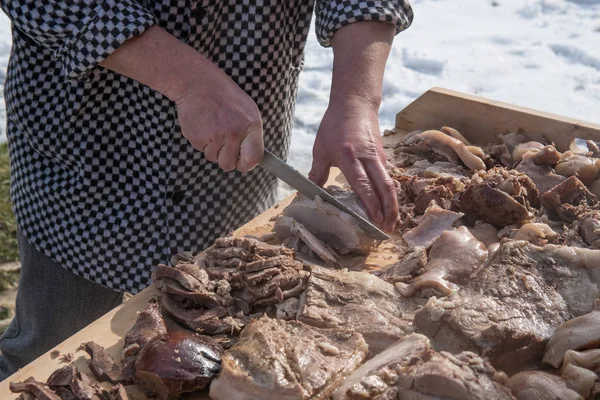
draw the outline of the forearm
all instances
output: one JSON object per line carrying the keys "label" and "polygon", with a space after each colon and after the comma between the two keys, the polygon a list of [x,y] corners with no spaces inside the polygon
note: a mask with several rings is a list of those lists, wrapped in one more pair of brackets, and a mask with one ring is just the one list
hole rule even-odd
{"label": "forearm", "polygon": [[390,51],[395,31],[394,26],[386,23],[374,21],[366,21],[353,23],[342,28],[333,36],[332,43],[334,55],[333,75],[331,93],[331,100],[335,101],[356,98],[364,100],[377,111],[381,101],[383,76],[387,59]]}
{"label": "forearm", "polygon": [[174,101],[183,95],[192,80],[201,75],[201,71],[205,70],[211,62],[195,49],[179,40],[160,27],[151,27],[141,35],[127,41],[101,63],[102,66],[140,82],[161,93]]}

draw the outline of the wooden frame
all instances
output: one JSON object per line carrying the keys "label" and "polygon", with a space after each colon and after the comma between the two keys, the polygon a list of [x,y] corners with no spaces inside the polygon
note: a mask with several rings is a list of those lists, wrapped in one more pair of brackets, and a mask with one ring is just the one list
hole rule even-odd
{"label": "wooden frame", "polygon": [[[472,142],[481,144],[498,141],[497,134],[518,130],[534,140],[546,139],[555,142],[559,149],[565,150],[573,137],[578,137],[600,141],[600,125],[589,123],[503,103],[440,88],[432,88],[397,114],[395,129],[397,134],[384,137],[384,143],[390,145],[397,142],[404,134],[417,129],[438,129],[446,124],[457,129]],[[144,308],[150,298],[158,293],[154,287],[150,287],[105,315],[56,347],[61,354],[74,353],[76,363],[82,371],[89,373],[86,353],[75,351],[81,343],[92,340],[101,345],[116,359],[120,359],[121,340],[136,320],[138,311]],[[0,399],[16,399],[18,396],[9,392],[9,381],[21,381],[31,376],[40,381],[45,381],[54,370],[62,365],[59,358],[51,359],[49,351],[4,381],[0,385]],[[269,229],[269,220],[280,212],[291,200],[291,196],[235,231],[238,235],[263,233]],[[367,262],[378,264],[395,262],[393,244],[383,246],[379,252],[370,256]],[[136,400],[146,398],[133,386],[130,391]],[[339,182],[339,171],[333,169],[329,183]],[[208,399],[206,393],[197,393],[184,398]]]}

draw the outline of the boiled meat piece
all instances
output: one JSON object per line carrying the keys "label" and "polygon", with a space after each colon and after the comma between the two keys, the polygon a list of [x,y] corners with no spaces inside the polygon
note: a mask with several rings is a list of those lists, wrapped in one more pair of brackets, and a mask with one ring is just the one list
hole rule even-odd
{"label": "boiled meat piece", "polygon": [[40,382],[35,381],[33,377],[31,377],[22,382],[10,382],[9,387],[10,391],[14,393],[26,393],[31,396],[31,398],[42,400],[61,400],[61,397],[60,397],[46,385]]}
{"label": "boiled meat piece", "polygon": [[301,302],[297,319],[307,324],[321,328],[343,328],[361,333],[368,345],[371,352],[377,353],[388,347],[401,337],[412,332],[411,321],[414,310],[419,304],[402,297],[396,290],[393,285],[367,272],[356,272],[344,270],[331,270],[313,266],[305,292],[301,297]]}
{"label": "boiled meat piece", "polygon": [[563,154],[558,164],[554,166],[556,173],[565,177],[576,176],[580,181],[586,185],[592,183],[595,179],[597,174],[600,169],[600,160],[591,158],[587,156],[574,154],[569,151]]}
{"label": "boiled meat piece", "polygon": [[530,141],[528,142],[517,144],[512,153],[512,157],[515,162],[520,162],[522,159],[524,154],[528,152],[537,152],[544,148],[544,146],[542,143],[534,141]]}
{"label": "boiled meat piece", "polygon": [[600,345],[600,300],[597,300],[594,308],[589,314],[583,315],[565,322],[557,328],[554,334],[547,343],[546,350],[544,357],[544,362],[551,365],[556,368],[559,368],[564,359],[565,353],[569,350],[577,350],[593,348]]}
{"label": "boiled meat piece", "polygon": [[536,151],[533,157],[533,161],[535,164],[553,166],[557,164],[560,160],[562,155],[557,150],[553,145],[548,145],[543,148],[537,152]]}
{"label": "boiled meat piece", "polygon": [[586,213],[581,216],[579,224],[579,232],[581,236],[587,244],[596,249],[600,247],[600,211],[595,210]]}
{"label": "boiled meat piece", "polygon": [[413,277],[420,274],[427,263],[427,251],[423,248],[415,248],[404,255],[402,259],[382,270],[378,276],[389,283],[404,282],[406,283],[411,281]]}
{"label": "boiled meat piece", "polygon": [[211,383],[210,398],[217,400],[237,400],[274,399],[279,400],[328,399],[339,384],[363,362],[367,355],[368,347],[360,334],[348,330],[314,328],[297,321],[286,321],[271,319],[265,316],[246,327],[242,333],[239,342],[225,352],[222,358],[222,370],[218,378]]}
{"label": "boiled meat piece", "polygon": [[274,229],[280,239],[287,240],[295,238],[299,239],[303,243],[315,254],[328,265],[335,265],[338,257],[334,250],[321,241],[301,224],[292,218],[284,216],[279,216],[274,225]]}
{"label": "boiled meat piece", "polygon": [[512,239],[517,240],[522,240],[527,241],[535,245],[539,246],[543,246],[549,243],[557,240],[559,236],[557,232],[556,232],[546,224],[542,223],[527,223],[519,228],[512,236]]}
{"label": "boiled meat piece", "polygon": [[545,209],[547,209],[551,218],[558,219],[570,223],[583,216],[586,212],[600,208],[600,206],[597,199],[576,176],[572,176],[565,181],[557,185],[552,189],[543,194],[542,198]]}
{"label": "boiled meat piece", "polygon": [[469,146],[472,144],[457,130],[451,127],[445,126],[444,126],[439,130],[442,132],[452,137],[461,141],[464,145]]}
{"label": "boiled meat piece", "polygon": [[587,399],[589,397],[598,377],[596,373],[588,369],[577,366],[573,364],[568,364],[562,368],[562,377],[565,382],[567,387],[580,394],[583,398]]}
{"label": "boiled meat piece", "polygon": [[551,165],[543,164],[539,164],[535,161],[541,162],[537,157],[537,153],[529,152],[524,154],[521,162],[517,165],[516,170],[526,175],[534,182],[540,193],[544,193],[564,181],[566,178],[555,173]]}
{"label": "boiled meat piece", "polygon": [[508,168],[512,168],[514,162],[513,162],[511,153],[508,148],[505,144],[491,144],[484,147],[484,151],[488,156],[493,166],[500,165]]}
{"label": "boiled meat piece", "polygon": [[449,162],[436,162],[425,168],[422,175],[426,178],[448,178],[463,179],[467,177],[468,173],[464,168],[457,164]]}
{"label": "boiled meat piece", "polygon": [[106,353],[104,348],[92,341],[86,343],[81,347],[91,356],[90,369],[100,382],[108,381],[112,383],[118,383],[122,377],[121,369],[110,355]]}
{"label": "boiled meat piece", "polygon": [[593,349],[581,351],[569,350],[568,349],[565,353],[562,366],[563,368],[567,365],[571,364],[580,367],[592,370],[597,370],[600,365],[600,348]]}
{"label": "boiled meat piece", "polygon": [[[360,228],[356,219],[328,203],[324,202],[318,197],[311,200],[299,194],[290,205],[283,210],[283,215],[292,218],[301,224],[318,238],[341,254],[353,253],[362,254],[367,254],[377,246],[379,242],[367,237]],[[335,198],[360,215],[368,219],[364,210],[360,204],[358,197],[353,192],[331,187],[327,189]]]}
{"label": "boiled meat piece", "polygon": [[365,363],[346,379],[334,394],[333,400],[373,399],[416,399],[447,400],[454,399],[468,400],[483,399],[488,400],[513,399],[509,390],[499,383],[504,377],[496,372],[494,368],[475,354],[466,352],[455,355],[443,352],[438,353],[431,348],[429,341],[424,335],[413,334],[402,339],[386,350]]}
{"label": "boiled meat piece", "polygon": [[464,215],[457,212],[445,210],[437,205],[437,203],[433,202],[428,208],[417,226],[407,232],[403,236],[405,241],[409,246],[416,247],[421,247],[428,248],[437,240],[444,231],[453,229],[453,225]]}
{"label": "boiled meat piece", "polygon": [[411,283],[405,287],[401,285],[396,286],[404,296],[411,296],[418,292],[427,295],[435,294],[445,296],[457,290],[468,281],[468,277],[482,266],[487,256],[485,245],[475,238],[465,226],[460,228],[443,232],[435,242],[432,247],[429,254],[429,261],[424,268],[423,273],[413,279]]}
{"label": "boiled meat piece", "polygon": [[101,400],[101,391],[98,385],[92,386],[86,376],[80,372],[74,364],[70,364],[68,365],[56,370],[51,374],[46,383],[49,388],[56,392],[59,397],[63,399],[70,399],[77,400],[81,399],[90,400]]}
{"label": "boiled meat piece", "polygon": [[478,221],[474,227],[467,227],[473,236],[487,247],[494,243],[499,243],[498,230],[490,224],[484,222]]}
{"label": "boiled meat piece", "polygon": [[524,371],[512,376],[508,381],[506,385],[510,389],[517,400],[548,400],[552,399],[569,400],[585,400],[580,394],[573,390],[568,388],[565,382],[561,377],[542,371]]}
{"label": "boiled meat piece", "polygon": [[482,159],[471,153],[464,143],[460,140],[452,137],[442,132],[434,130],[429,130],[414,136],[413,140],[414,146],[418,149],[427,150],[431,150],[445,157],[448,161],[457,163],[459,159],[469,168],[473,170],[485,170],[486,166]]}
{"label": "boiled meat piece", "polygon": [[516,147],[518,145],[527,141],[527,137],[520,133],[513,132],[505,134],[501,134],[498,136],[502,143],[507,146],[508,150],[512,153]]}

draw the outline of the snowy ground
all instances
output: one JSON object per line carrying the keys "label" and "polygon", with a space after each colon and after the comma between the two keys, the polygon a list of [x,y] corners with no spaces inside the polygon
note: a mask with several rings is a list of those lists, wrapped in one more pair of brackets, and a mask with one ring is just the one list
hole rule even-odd
{"label": "snowy ground", "polygon": [[[421,94],[433,86],[440,86],[503,101],[593,122],[600,123],[600,0],[412,0],[415,17],[413,25],[397,37],[386,70],[383,102],[380,113],[381,129],[392,127],[395,114]],[[307,46],[305,70],[301,76],[291,153],[289,161],[303,173],[310,171],[312,144],[322,116],[327,106],[330,84],[332,57],[331,51],[320,47],[312,33]],[[0,80],[3,80],[10,40],[6,16],[0,16]],[[4,131],[4,105],[0,109],[0,130]]]}

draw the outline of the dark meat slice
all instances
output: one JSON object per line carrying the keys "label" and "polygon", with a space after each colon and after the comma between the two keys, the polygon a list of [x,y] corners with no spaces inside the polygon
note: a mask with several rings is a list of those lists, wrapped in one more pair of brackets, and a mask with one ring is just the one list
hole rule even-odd
{"label": "dark meat slice", "polygon": [[511,153],[508,148],[505,144],[491,144],[484,147],[484,153],[488,155],[490,164],[489,163],[487,167],[502,166],[510,169],[513,165],[513,161]]}
{"label": "dark meat slice", "polygon": [[430,337],[436,349],[452,352],[473,351],[489,358],[495,367],[510,374],[528,367],[539,367],[546,342],[552,335],[557,326],[571,318],[567,302],[546,280],[533,259],[527,256],[527,248],[532,245],[526,242],[507,241],[502,243],[487,267],[480,269],[471,276],[468,284],[458,292],[441,299],[432,298],[415,316],[414,321],[417,331]]}
{"label": "dark meat slice", "polygon": [[470,275],[482,266],[487,256],[487,252],[485,246],[471,234],[465,226],[460,228],[443,232],[435,242],[432,247],[429,254],[429,261],[425,266],[422,273],[413,279],[409,285],[405,286],[401,284],[395,285],[404,296],[413,296],[416,292],[428,297],[432,295],[448,295],[466,283]]}
{"label": "dark meat slice", "polygon": [[188,299],[198,306],[211,307],[226,305],[230,304],[231,299],[221,296],[216,295],[215,293],[203,290],[201,291],[188,291],[176,280],[169,278],[163,278],[155,281],[158,289],[165,293],[176,295],[179,297]]}
{"label": "dark meat slice", "polygon": [[516,170],[526,175],[534,182],[540,193],[544,193],[564,181],[566,181],[564,177],[555,173],[551,165],[543,164],[538,155],[543,153],[528,152],[523,155],[523,160],[517,165]]}
{"label": "dark meat slice", "polygon": [[428,248],[438,239],[443,232],[453,229],[454,225],[464,214],[446,210],[440,207],[433,201],[421,219],[418,221],[418,225],[414,228],[404,233],[403,237],[406,243],[412,247],[419,247]]}
{"label": "dark meat slice", "polygon": [[153,280],[157,281],[161,280],[165,278],[169,278],[179,282],[181,286],[190,291],[203,291],[205,284],[192,275],[180,269],[181,264],[176,268],[160,264],[156,268],[153,274]]}
{"label": "dark meat slice", "polygon": [[455,193],[447,186],[443,185],[429,185],[419,192],[415,200],[415,211],[417,214],[421,214],[425,213],[431,202],[434,201],[445,209],[450,209],[451,203]]}
{"label": "dark meat slice", "polygon": [[[216,239],[214,245],[217,248],[221,248],[242,247],[250,251],[263,257],[273,257],[279,255],[284,255],[293,256],[293,251],[282,246],[271,245],[252,238],[242,237],[236,237],[230,236]],[[215,257],[219,259],[224,257]]]}
{"label": "dark meat slice", "polygon": [[508,380],[507,385],[517,400],[548,400],[552,399],[569,400],[585,400],[582,396],[576,392],[568,388],[565,382],[561,377],[542,371],[524,371],[513,376]]}
{"label": "dark meat slice", "polygon": [[62,400],[56,393],[43,383],[35,381],[33,377],[31,377],[22,382],[10,382],[9,387],[10,391],[14,393],[18,393],[27,392],[35,396],[36,399],[43,400]]}
{"label": "dark meat slice", "polygon": [[369,350],[373,353],[377,353],[388,347],[401,337],[412,332],[411,321],[412,314],[419,304],[403,297],[395,289],[393,285],[367,272],[356,272],[344,270],[331,270],[314,266],[305,291],[300,298],[301,302],[297,318],[304,323],[321,328],[343,328],[361,333],[369,346]]}
{"label": "dark meat slice", "polygon": [[210,396],[216,400],[251,400],[258,399],[297,400],[310,399],[319,400],[328,399],[340,382],[360,365],[366,357],[368,348],[360,334],[350,331],[334,329],[317,329],[296,321],[285,321],[269,318],[265,316],[246,327],[242,333],[239,342],[224,353],[222,360],[222,370],[218,378],[211,383]]}
{"label": "dark meat slice", "polygon": [[599,205],[596,196],[589,191],[577,177],[573,176],[542,195],[544,206],[548,211],[551,218],[558,219],[570,223],[578,219],[586,213],[592,210],[598,209]]}
{"label": "dark meat slice", "polygon": [[162,400],[167,400],[175,398],[184,393],[196,391],[205,388],[221,369],[221,360],[222,348],[209,337],[195,334],[189,334],[182,332],[172,332],[160,336],[143,348],[135,369],[135,381],[153,392]]}
{"label": "dark meat slice", "polygon": [[46,383],[49,387],[54,388],[64,386],[69,386],[77,377],[78,371],[74,364],[70,364],[56,370],[51,374]]}
{"label": "dark meat slice", "polygon": [[101,383],[102,382],[107,381],[113,383],[118,383],[121,378],[121,370],[112,357],[106,353],[104,348],[94,342],[88,342],[83,345],[84,350],[91,356],[90,369]]}
{"label": "dark meat slice", "polygon": [[423,248],[416,248],[409,252],[398,262],[389,266],[376,275],[388,282],[393,284],[399,282],[407,283],[415,276],[421,273],[421,271],[427,263],[427,251]]}
{"label": "dark meat slice", "polygon": [[386,350],[365,363],[343,382],[334,395],[333,400],[373,399],[425,399],[488,400],[513,399],[508,389],[500,383],[506,377],[497,373],[492,366],[474,353],[464,352],[454,355],[444,352],[438,353],[431,348],[429,341],[424,335],[413,334],[402,339]]}
{"label": "dark meat slice", "polygon": [[53,372],[47,381],[47,385],[56,392],[56,394],[64,400],[100,400],[101,396],[101,390],[99,386],[95,387],[89,383],[89,380],[84,379],[82,374],[78,370],[74,364],[70,364]]}

